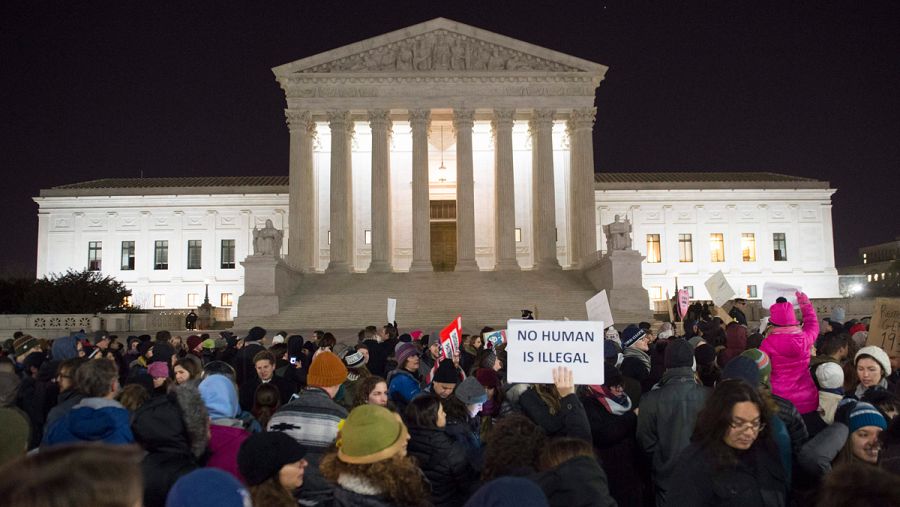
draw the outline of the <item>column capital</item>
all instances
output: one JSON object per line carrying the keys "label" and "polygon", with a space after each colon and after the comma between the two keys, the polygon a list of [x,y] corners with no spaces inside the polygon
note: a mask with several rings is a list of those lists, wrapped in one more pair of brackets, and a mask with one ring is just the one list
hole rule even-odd
{"label": "column capital", "polygon": [[343,129],[347,132],[352,133],[353,129],[353,121],[350,112],[345,110],[333,110],[327,111],[326,115],[329,125],[332,130],[336,130]]}
{"label": "column capital", "polygon": [[391,129],[392,123],[389,110],[376,109],[374,110],[369,110],[367,113],[368,120],[373,128],[386,128]]}
{"label": "column capital", "polygon": [[515,109],[495,109],[493,112],[493,118],[491,122],[492,127],[495,131],[498,127],[511,128],[513,124],[515,113]]}
{"label": "column capital", "polygon": [[453,124],[453,128],[457,131],[464,129],[472,129],[474,122],[474,110],[468,109],[454,109]]}
{"label": "column capital", "polygon": [[308,111],[299,111],[287,109],[285,111],[286,122],[290,131],[297,131],[304,130],[310,134],[314,134],[316,126],[311,113]]}
{"label": "column capital", "polygon": [[552,123],[554,119],[556,111],[549,109],[535,109],[533,112],[532,117],[529,121],[529,130],[532,132],[542,129],[548,129],[552,128]]}
{"label": "column capital", "polygon": [[591,130],[595,122],[596,110],[595,106],[590,108],[576,109],[571,112],[567,121],[567,129],[571,131],[582,130]]}
{"label": "column capital", "polygon": [[431,118],[431,111],[427,109],[414,109],[409,111],[409,121],[412,128],[428,128],[430,124]]}

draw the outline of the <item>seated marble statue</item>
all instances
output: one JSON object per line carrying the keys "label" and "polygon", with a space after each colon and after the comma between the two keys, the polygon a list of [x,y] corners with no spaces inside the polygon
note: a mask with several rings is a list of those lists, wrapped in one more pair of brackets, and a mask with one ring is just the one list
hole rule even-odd
{"label": "seated marble statue", "polygon": [[254,255],[260,255],[273,256],[279,259],[281,250],[283,237],[283,231],[274,228],[273,221],[267,219],[264,229],[253,228],[253,245]]}
{"label": "seated marble statue", "polygon": [[626,250],[632,249],[632,242],[630,234],[632,230],[631,222],[627,219],[623,222],[620,219],[620,215],[614,215],[614,222],[603,226],[603,229],[606,236],[607,246],[607,252]]}

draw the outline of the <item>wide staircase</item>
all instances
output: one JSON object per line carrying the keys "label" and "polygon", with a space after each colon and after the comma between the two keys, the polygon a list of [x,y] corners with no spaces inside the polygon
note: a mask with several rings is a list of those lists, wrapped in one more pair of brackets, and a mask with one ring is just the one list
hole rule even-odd
{"label": "wide staircase", "polygon": [[536,318],[582,320],[586,318],[585,302],[596,293],[581,271],[555,271],[394,273],[378,274],[317,274],[301,275],[298,288],[282,303],[279,315],[254,320],[269,329],[358,329],[370,324],[381,325],[387,321],[387,298],[397,299],[397,321],[403,329],[420,328],[427,332],[446,325],[457,315],[462,315],[465,332],[475,332],[486,325],[505,329],[507,319],[520,317],[522,308],[536,310]]}

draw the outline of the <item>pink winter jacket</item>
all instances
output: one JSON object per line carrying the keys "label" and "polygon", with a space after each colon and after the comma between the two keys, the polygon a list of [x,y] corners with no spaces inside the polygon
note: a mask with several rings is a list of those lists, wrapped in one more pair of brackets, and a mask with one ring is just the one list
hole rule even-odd
{"label": "pink winter jacket", "polygon": [[239,471],[237,460],[237,456],[242,443],[250,436],[249,432],[239,427],[233,427],[215,424],[210,424],[210,437],[209,446],[210,454],[206,466],[220,469],[229,473],[246,485],[246,481]]}
{"label": "pink winter jacket", "polygon": [[797,326],[776,328],[765,338],[760,347],[771,359],[771,385],[773,393],[789,400],[795,405],[800,414],[804,414],[816,411],[818,407],[818,392],[809,370],[811,350],[819,331],[819,325],[815,311],[804,295],[800,306],[803,322],[802,329]]}

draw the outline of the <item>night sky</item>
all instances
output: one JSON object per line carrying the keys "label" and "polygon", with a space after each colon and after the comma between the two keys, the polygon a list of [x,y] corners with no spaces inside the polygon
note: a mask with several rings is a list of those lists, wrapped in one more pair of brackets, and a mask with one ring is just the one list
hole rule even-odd
{"label": "night sky", "polygon": [[829,2],[562,2],[366,1],[177,1],[53,2],[5,0],[0,7],[0,167],[3,177],[0,274],[34,274],[38,207],[31,199],[41,188],[104,177],[288,174],[288,133],[284,120],[284,97],[271,72],[271,67],[441,16],[609,66],[610,70],[597,92],[596,159],[597,171],[772,171],[827,180],[839,190],[832,201],[838,266],[856,263],[856,248],[900,236],[900,214],[896,213],[900,174],[900,2],[885,0]]}

